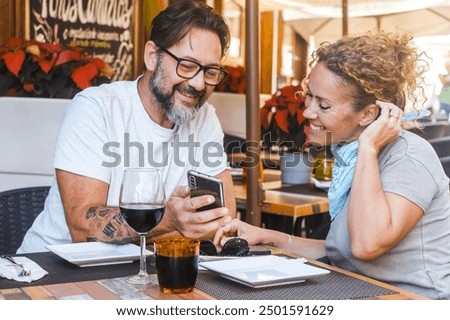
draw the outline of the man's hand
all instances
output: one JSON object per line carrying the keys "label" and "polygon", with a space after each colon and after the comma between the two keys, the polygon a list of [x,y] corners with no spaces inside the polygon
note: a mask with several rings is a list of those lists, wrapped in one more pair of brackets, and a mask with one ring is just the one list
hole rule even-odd
{"label": "man's hand", "polygon": [[225,207],[202,211],[197,212],[196,210],[214,202],[214,196],[207,195],[191,198],[189,189],[186,185],[175,189],[167,203],[164,215],[162,220],[156,228],[150,232],[150,237],[155,237],[167,232],[176,230],[186,237],[201,238],[210,237],[219,227],[223,226],[232,220],[229,209]]}

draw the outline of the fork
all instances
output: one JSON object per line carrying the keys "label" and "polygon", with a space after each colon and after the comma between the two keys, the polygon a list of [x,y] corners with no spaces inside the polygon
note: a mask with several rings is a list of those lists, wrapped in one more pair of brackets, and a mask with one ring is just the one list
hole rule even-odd
{"label": "fork", "polygon": [[30,270],[25,270],[24,266],[21,264],[15,261],[13,257],[5,255],[1,255],[1,258],[3,258],[11,262],[15,265],[21,268],[21,270],[18,274],[19,277],[28,276],[32,273],[31,272]]}

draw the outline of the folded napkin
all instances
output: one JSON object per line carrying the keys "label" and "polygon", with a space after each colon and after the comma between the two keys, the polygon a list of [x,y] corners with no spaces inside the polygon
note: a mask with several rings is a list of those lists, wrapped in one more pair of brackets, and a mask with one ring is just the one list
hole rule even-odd
{"label": "folded napkin", "polygon": [[26,257],[14,257],[14,260],[18,263],[23,265],[25,270],[31,271],[30,276],[18,276],[22,269],[18,266],[8,260],[4,258],[0,258],[0,276],[8,279],[17,281],[30,283],[31,282],[39,279],[43,277],[49,273],[38,265],[38,264]]}

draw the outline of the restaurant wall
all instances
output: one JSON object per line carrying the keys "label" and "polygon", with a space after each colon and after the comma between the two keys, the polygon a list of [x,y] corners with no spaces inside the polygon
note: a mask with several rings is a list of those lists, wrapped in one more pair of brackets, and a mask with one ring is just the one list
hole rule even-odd
{"label": "restaurant wall", "polygon": [[51,185],[54,176],[53,161],[54,146],[62,117],[67,105],[71,100],[67,99],[41,98],[0,97],[0,191],[24,187]]}

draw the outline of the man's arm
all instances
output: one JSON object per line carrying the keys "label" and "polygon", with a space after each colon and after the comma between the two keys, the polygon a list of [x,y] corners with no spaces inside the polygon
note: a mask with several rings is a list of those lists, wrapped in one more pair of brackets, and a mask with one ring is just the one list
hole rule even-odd
{"label": "man's arm", "polygon": [[138,239],[137,233],[125,223],[121,215],[118,207],[107,207],[106,203],[109,185],[102,181],[92,178],[57,169],[56,176],[61,196],[67,223],[73,242],[97,241],[117,243],[123,243],[130,242]]}
{"label": "man's arm", "polygon": [[[125,223],[118,207],[107,207],[106,203],[109,185],[102,181],[57,169],[56,175],[65,213],[66,219],[73,242],[96,241],[118,243],[123,243],[139,240],[136,232]],[[232,178],[228,169],[216,176],[224,182],[225,205],[228,209],[214,209],[196,213],[196,209],[208,204],[208,196],[203,196],[193,199],[189,198],[189,189],[186,187],[178,189],[169,200],[162,222],[148,235],[152,238],[183,235],[197,238],[212,237],[217,229],[227,223],[236,216],[236,208]]]}

